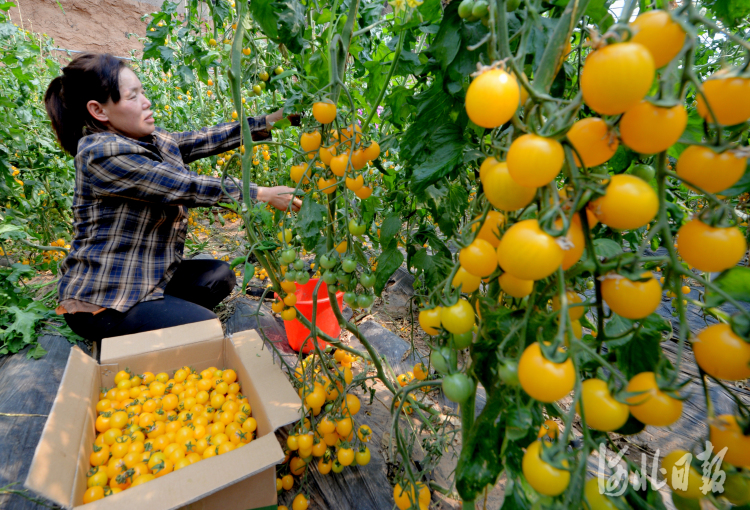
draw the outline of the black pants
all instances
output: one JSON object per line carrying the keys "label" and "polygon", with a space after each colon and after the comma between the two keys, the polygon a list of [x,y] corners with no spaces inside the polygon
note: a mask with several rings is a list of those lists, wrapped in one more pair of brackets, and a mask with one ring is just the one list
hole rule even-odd
{"label": "black pants", "polygon": [[235,275],[226,262],[208,259],[182,261],[165,290],[165,295],[163,299],[138,303],[125,313],[112,309],[108,309],[96,314],[80,312],[73,314],[64,314],[65,321],[75,333],[87,339],[100,343],[101,339],[143,332],[213,319],[217,317],[211,310],[230,294],[236,283]]}

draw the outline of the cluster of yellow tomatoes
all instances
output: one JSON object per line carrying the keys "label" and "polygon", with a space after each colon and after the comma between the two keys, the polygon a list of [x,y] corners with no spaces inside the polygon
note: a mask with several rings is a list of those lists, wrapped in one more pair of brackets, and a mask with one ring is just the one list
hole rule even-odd
{"label": "cluster of yellow tomatoes", "polygon": [[266,162],[270,160],[270,155],[267,143],[262,145],[257,145],[253,146],[253,165],[260,165],[260,157],[262,157],[263,161]]}
{"label": "cluster of yellow tomatoes", "polygon": [[[630,26],[633,35],[629,40],[607,44],[604,39],[596,41],[583,66],[580,83],[583,101],[601,117],[585,117],[573,123],[565,133],[548,136],[533,129],[513,139],[503,160],[488,157],[479,169],[484,195],[494,208],[473,223],[480,227],[472,242],[462,249],[452,285],[467,294],[478,290],[482,281],[500,269],[499,284],[504,294],[518,300],[531,294],[535,282],[572,267],[581,257],[585,247],[584,232],[600,222],[615,230],[634,230],[649,226],[659,211],[659,197],[648,183],[635,175],[623,174],[605,177],[603,194],[594,196],[566,225],[557,219],[558,237],[551,235],[533,217],[508,224],[505,214],[528,206],[542,189],[555,181],[567,161],[562,139],[572,148],[574,164],[586,168],[602,165],[614,156],[620,142],[641,155],[664,152],[679,140],[687,124],[687,113],[683,105],[668,106],[652,102],[645,95],[651,90],[656,70],[668,64],[683,48],[687,33],[666,11],[643,12]],[[621,391],[637,395],[620,402],[607,382],[594,378],[583,381],[579,405],[586,409],[586,425],[600,431],[614,431],[623,426],[631,414],[643,424],[668,427],[682,416],[683,403],[675,394],[660,390],[654,372],[643,372],[633,376]],[[709,273],[733,268],[747,254],[748,246],[739,226],[717,222],[708,215],[698,214],[679,227],[675,245],[682,260],[692,268]],[[465,107],[469,118],[480,127],[496,128],[508,122],[529,98],[513,74],[494,66],[480,71],[468,88]],[[714,193],[729,188],[741,178],[747,166],[747,152],[705,145],[691,145],[680,154],[674,175],[695,191]],[[708,374],[727,381],[750,378],[750,345],[724,323],[709,326],[695,335],[692,344],[697,364]],[[538,342],[525,347],[518,365],[518,379],[523,390],[538,402],[552,403],[573,392],[577,373],[571,358],[556,363]],[[697,103],[698,112],[709,124],[734,125],[750,120],[750,81],[737,70],[718,73],[702,84]],[[601,295],[610,310],[626,319],[641,320],[655,312],[662,300],[662,287],[652,273],[644,270],[638,278],[613,272],[601,278]],[[475,311],[467,299],[459,298],[455,305],[424,308],[419,315],[420,326],[430,335],[438,335],[441,327],[451,334],[454,342],[474,327]],[[541,443],[530,444],[523,459],[523,471],[531,486],[543,495],[557,496],[566,490],[571,474],[548,464],[540,458]],[[717,451],[727,445],[726,462],[738,467],[750,465],[750,437],[744,436],[735,416],[723,415],[710,424],[710,439]],[[443,388],[447,396],[467,397],[470,379],[463,373],[445,375]],[[580,320],[585,309],[579,294],[566,289],[568,312],[576,336],[581,336]],[[567,212],[575,205],[564,188],[551,203],[561,202]],[[552,310],[561,310],[558,298],[553,299]],[[685,497],[703,496],[697,489]],[[668,456],[667,464],[678,459]]]}
{"label": "cluster of yellow tomatoes", "polygon": [[[337,190],[338,178],[343,178],[347,188],[355,193],[362,200],[369,198],[373,189],[365,184],[364,176],[361,172],[369,162],[378,158],[380,154],[380,145],[374,140],[366,147],[361,147],[361,128],[353,124],[340,130],[329,130],[325,145],[321,131],[303,132],[300,138],[300,145],[310,162],[291,166],[290,176],[294,182],[308,184],[314,172],[318,174],[317,186],[320,191],[329,195]],[[318,122],[325,126],[331,124],[337,117],[337,107],[331,102],[321,101],[313,104],[312,114]],[[321,164],[313,164],[317,157]]]}
{"label": "cluster of yellow tomatoes", "polygon": [[[57,250],[50,250],[43,253],[43,263],[57,262],[65,258],[66,254],[65,252]],[[50,245],[53,246],[65,248],[70,249],[70,245],[66,243],[64,239],[60,238],[60,239],[51,242]]]}
{"label": "cluster of yellow tomatoes", "polygon": [[[367,445],[372,437],[372,430],[368,425],[359,423],[353,418],[360,412],[361,404],[359,398],[348,390],[353,380],[352,364],[356,359],[344,350],[336,350],[331,358],[326,354],[320,359],[311,354],[304,359],[294,372],[302,404],[309,414],[288,436],[285,449],[286,457],[277,479],[277,491],[290,491],[294,486],[295,478],[304,476],[308,466],[314,462],[320,474],[341,473],[345,467],[355,465],[364,466],[370,463],[371,453]],[[293,510],[307,509],[307,498],[302,494],[298,494],[293,501]],[[328,373],[322,369],[321,363],[326,363]]]}
{"label": "cluster of yellow tomatoes", "polygon": [[247,398],[243,396],[235,370],[211,367],[199,372],[185,366],[175,371],[171,378],[166,372],[155,374],[147,372],[139,376],[125,370],[116,373],[114,387],[100,393],[96,406],[97,416],[95,423],[97,434],[89,460],[92,467],[87,474],[87,489],[82,500],[87,503],[158,478],[207,458],[223,454],[245,445],[253,440],[257,425]]}
{"label": "cluster of yellow tomatoes", "polygon": [[[427,379],[429,375],[428,370],[424,363],[420,362],[415,364],[412,370],[401,374],[397,374],[396,381],[401,387],[405,387],[415,380],[419,381],[423,381]],[[403,412],[408,415],[412,414],[414,410],[410,402],[406,400],[402,407]],[[394,404],[396,408],[400,407],[400,399],[397,398]],[[423,387],[422,390],[425,394],[430,391],[430,387]]]}

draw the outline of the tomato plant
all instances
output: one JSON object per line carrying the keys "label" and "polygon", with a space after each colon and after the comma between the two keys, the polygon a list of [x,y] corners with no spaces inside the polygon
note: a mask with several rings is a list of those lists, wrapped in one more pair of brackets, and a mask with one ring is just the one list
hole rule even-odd
{"label": "tomato plant", "polygon": [[[706,408],[712,438],[742,453],[750,410],[738,398],[731,415],[715,418],[710,393],[686,395],[680,375],[685,351],[692,345],[702,384],[746,377],[748,324],[745,257],[747,253],[749,76],[742,9],[704,2],[651,6],[627,0],[621,8],[593,0],[577,2],[393,0],[387,12],[374,1],[228,3],[191,1],[183,18],[170,1],[150,17],[143,60],[134,60],[162,128],[182,130],[235,119],[243,124],[242,146],[191,165],[196,172],[266,185],[292,185],[303,202],[300,213],[273,212],[249,200],[227,204],[246,235],[243,255],[232,261],[244,291],[252,275],[263,276],[274,314],[299,322],[332,347],[318,346],[284,367],[300,395],[300,418],[290,432],[288,461],[278,469],[283,488],[301,486],[292,506],[306,505],[305,486],[310,470],[339,473],[368,459],[358,391],[369,391],[377,378],[392,395],[395,502],[399,508],[424,508],[431,498],[426,476],[452,447],[455,434],[422,398],[422,392],[442,388],[447,397],[461,403],[459,462],[446,494],[458,494],[468,509],[505,473],[507,496],[517,507],[592,508],[648,508],[643,495],[631,489],[618,501],[602,497],[582,469],[608,433],[651,425],[665,428],[680,418],[685,397]],[[5,310],[1,348],[13,352],[32,339],[18,331],[30,312],[40,321],[51,305],[33,305],[29,290],[15,291],[37,270],[53,271],[72,239],[70,208],[74,167],[45,129],[39,87],[58,71],[48,58],[51,42],[10,26],[0,30],[4,52],[2,107],[16,112],[1,128],[2,257],[8,257],[0,303]],[[370,310],[400,266],[414,275],[412,334],[424,332],[427,349],[411,375],[391,373],[360,329],[345,319],[335,296],[340,291],[350,309]],[[327,296],[339,325],[365,347],[359,351],[327,335],[298,312],[296,288],[317,277],[314,294]],[[270,140],[254,141],[243,119],[283,107],[286,114],[303,113],[299,128],[281,119]],[[400,417],[406,413],[423,426],[425,454],[418,466],[411,461],[413,445]],[[711,326],[690,332],[686,306],[693,307]],[[560,431],[537,441],[540,427],[554,416]],[[659,346],[662,341],[676,342],[680,356],[670,362]],[[204,211],[191,211],[192,232],[203,232]],[[477,416],[474,410],[479,385],[487,392],[486,406]],[[111,413],[95,423],[102,430],[123,419]],[[677,331],[660,315],[666,306],[676,319]],[[580,414],[582,433],[572,442],[575,414]],[[163,381],[149,382],[157,393],[167,394]],[[726,462],[748,466],[739,452]],[[196,252],[202,244],[197,236],[186,246]],[[556,401],[571,398],[566,412]],[[114,437],[107,448],[121,450]]]}

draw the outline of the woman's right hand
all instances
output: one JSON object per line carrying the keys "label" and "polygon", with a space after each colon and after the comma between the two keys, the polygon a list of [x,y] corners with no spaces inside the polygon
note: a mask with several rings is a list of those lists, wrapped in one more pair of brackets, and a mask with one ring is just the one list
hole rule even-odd
{"label": "woman's right hand", "polygon": [[[286,211],[289,209],[290,203],[295,189],[287,186],[276,186],[274,187],[258,187],[257,200],[263,202],[267,203],[279,210]],[[303,201],[298,197],[294,197],[291,203],[291,210],[295,212],[299,211]]]}

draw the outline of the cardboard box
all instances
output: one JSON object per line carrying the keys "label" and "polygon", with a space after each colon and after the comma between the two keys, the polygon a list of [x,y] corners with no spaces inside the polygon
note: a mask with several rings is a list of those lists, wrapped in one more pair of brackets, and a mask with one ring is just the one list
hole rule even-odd
{"label": "cardboard box", "polygon": [[[90,510],[167,510],[181,508],[192,510],[234,510],[277,509],[275,465],[283,461],[284,455],[273,431],[299,419],[300,402],[297,394],[278,366],[273,364],[271,354],[255,331],[246,331],[225,338],[220,323],[217,319],[143,333],[106,339],[102,342],[101,365],[75,346],[71,351],[60,387],[38,445],[24,486],[63,507]],[[95,434],[96,405],[101,387],[113,387],[115,374],[126,367],[135,373],[166,371],[170,373],[186,364],[199,371],[211,366],[233,368],[252,408],[252,415],[257,421],[256,439],[240,449],[207,459],[118,494],[84,505],[82,500],[86,487],[86,477]]]}

